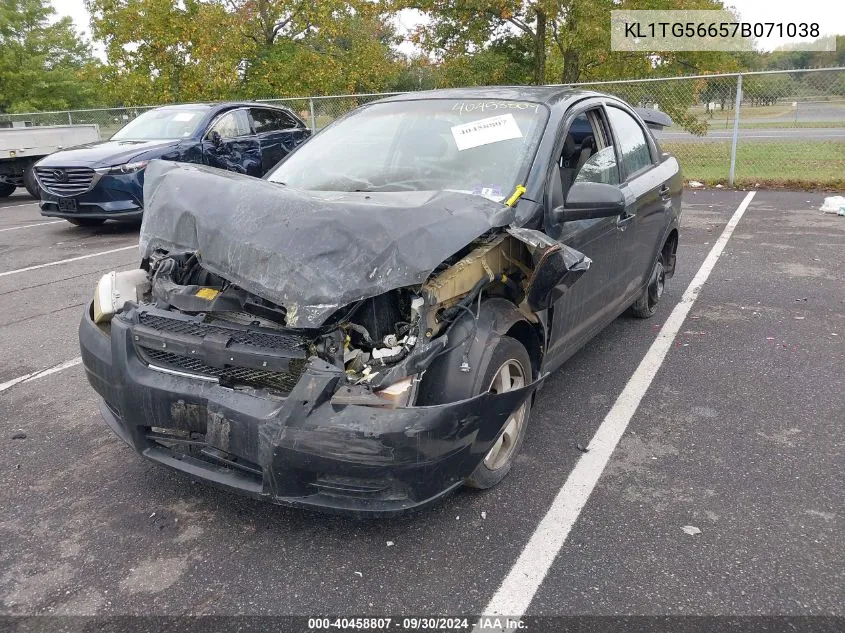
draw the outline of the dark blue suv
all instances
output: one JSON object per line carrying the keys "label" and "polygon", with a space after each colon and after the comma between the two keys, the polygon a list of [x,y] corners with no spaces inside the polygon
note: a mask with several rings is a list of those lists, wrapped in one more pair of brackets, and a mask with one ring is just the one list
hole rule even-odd
{"label": "dark blue suv", "polygon": [[44,158],[35,165],[35,172],[40,191],[42,216],[63,218],[78,226],[98,225],[106,220],[139,221],[143,212],[143,184],[145,167],[152,158],[198,163],[259,177],[265,173],[312,133],[290,109],[255,103],[224,103],[220,104],[190,104],[166,106],[150,110],[131,121],[108,140],[59,151]]}

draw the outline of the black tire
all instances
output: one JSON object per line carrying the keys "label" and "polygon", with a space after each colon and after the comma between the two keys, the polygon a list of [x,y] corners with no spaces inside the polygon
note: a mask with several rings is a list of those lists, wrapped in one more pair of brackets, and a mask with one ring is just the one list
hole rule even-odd
{"label": "black tire", "polygon": [[[468,487],[480,489],[491,488],[503,480],[511,470],[514,461],[522,446],[530,416],[531,400],[530,397],[508,420],[499,439],[465,482]],[[508,336],[503,336],[497,344],[483,373],[482,387],[478,393],[491,390],[494,379],[501,368],[508,364],[517,363],[522,369],[525,386],[532,381],[532,366],[528,352],[520,342]],[[507,428],[515,418],[522,416],[517,429],[510,438],[506,447]],[[507,454],[496,454],[500,459],[488,460],[498,445],[501,450],[507,450]]]}
{"label": "black tire", "polygon": [[665,270],[665,266],[662,252],[653,266],[649,280],[649,284],[635,303],[631,305],[628,312],[632,316],[643,319],[652,317],[656,312],[658,304],[662,296],[664,290],[666,277]]}
{"label": "black tire", "polygon": [[0,198],[4,198],[9,196],[13,193],[16,188],[15,184],[8,183],[2,182],[4,183],[0,183]]}
{"label": "black tire", "polygon": [[35,177],[33,165],[29,165],[24,172],[23,179],[24,187],[32,198],[40,199],[40,190]]}
{"label": "black tire", "polygon": [[92,218],[66,218],[68,222],[76,226],[81,227],[89,227],[98,226],[104,223],[106,219]]}

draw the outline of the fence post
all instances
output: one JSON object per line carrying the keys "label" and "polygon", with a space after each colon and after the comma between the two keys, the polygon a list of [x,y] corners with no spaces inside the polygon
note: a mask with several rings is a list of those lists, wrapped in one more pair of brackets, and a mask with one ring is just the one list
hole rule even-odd
{"label": "fence post", "polygon": [[734,184],[737,146],[741,103],[742,97],[742,73],[737,76],[737,82],[735,108],[731,152],[730,159],[729,182],[729,187],[733,188]]}
{"label": "fence post", "polygon": [[68,125],[72,125],[72,118],[71,111],[69,111],[67,112],[68,118]]}
{"label": "fence post", "polygon": [[311,123],[311,127],[312,133],[316,131],[316,121],[314,103],[313,98],[309,98],[309,104]]}

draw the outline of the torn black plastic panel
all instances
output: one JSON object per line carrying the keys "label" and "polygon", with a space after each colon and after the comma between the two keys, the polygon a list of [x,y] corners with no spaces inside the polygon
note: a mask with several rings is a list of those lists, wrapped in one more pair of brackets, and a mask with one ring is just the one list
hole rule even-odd
{"label": "torn black plastic panel", "polygon": [[527,245],[533,259],[533,271],[527,287],[526,300],[530,308],[536,312],[548,309],[589,269],[592,260],[584,254],[553,239],[538,230],[522,228],[508,228],[507,232]]}
{"label": "torn black plastic panel", "polygon": [[489,230],[509,225],[514,219],[514,209],[479,196],[450,192],[301,192],[274,183],[198,165],[153,161],[147,168],[144,194],[146,205],[140,240],[142,256],[148,258],[159,248],[174,253],[197,252],[203,267],[252,293],[287,309],[287,326],[300,328],[317,327],[340,307],[397,288],[421,284],[441,262]]}

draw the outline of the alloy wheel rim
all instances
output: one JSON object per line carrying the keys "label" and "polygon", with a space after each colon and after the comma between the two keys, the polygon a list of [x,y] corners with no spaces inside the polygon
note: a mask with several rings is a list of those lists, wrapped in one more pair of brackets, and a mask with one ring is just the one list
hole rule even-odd
{"label": "alloy wheel rim", "polygon": [[649,302],[651,307],[655,307],[662,296],[665,285],[665,270],[661,261],[658,260],[655,265],[654,276],[654,280],[649,288]]}
{"label": "alloy wheel rim", "polygon": [[[502,432],[489,450],[484,459],[485,466],[491,470],[498,470],[507,464],[514,451],[526,418],[527,408],[527,403],[523,403],[518,410],[511,414],[506,423]],[[514,359],[510,359],[504,362],[494,376],[488,391],[492,393],[502,393],[524,387],[526,383],[525,376],[525,370],[520,362]]]}

